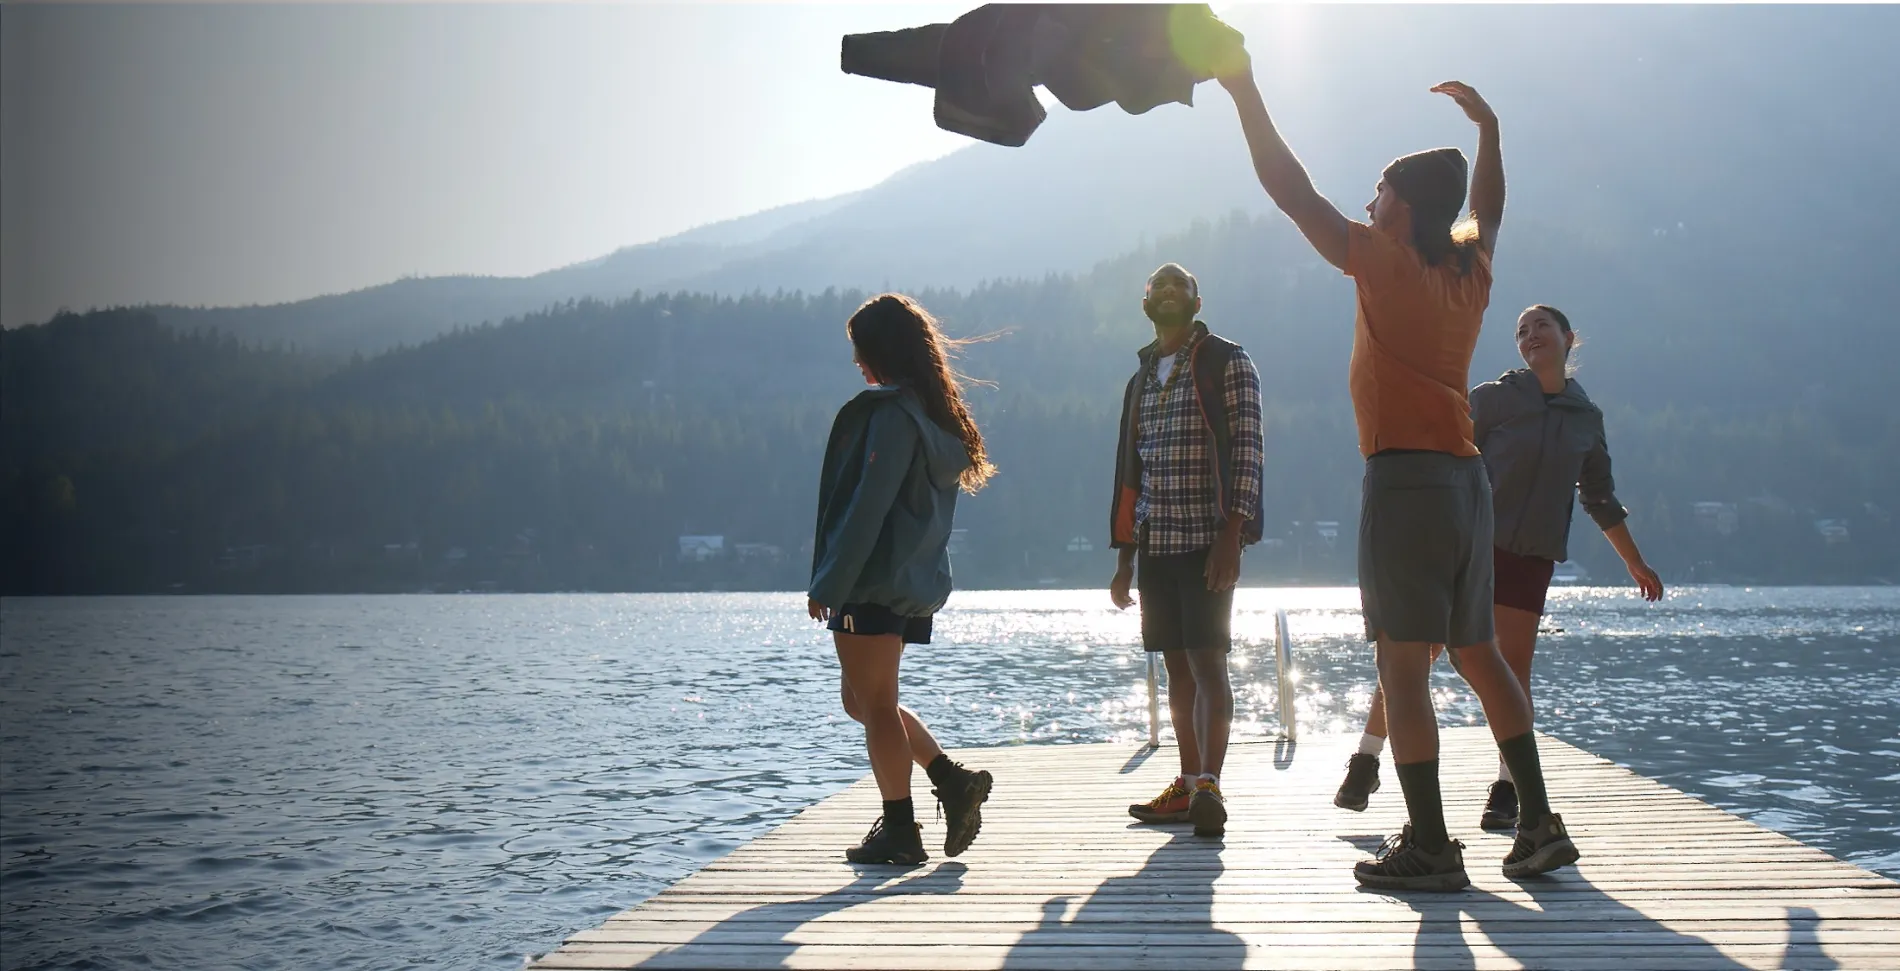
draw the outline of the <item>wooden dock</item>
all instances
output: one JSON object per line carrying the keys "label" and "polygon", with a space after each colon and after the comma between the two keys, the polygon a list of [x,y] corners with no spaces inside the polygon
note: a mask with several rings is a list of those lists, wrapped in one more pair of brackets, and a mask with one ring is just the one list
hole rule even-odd
{"label": "wooden dock", "polygon": [[1127,803],[1150,797],[1175,773],[1174,751],[1119,744],[972,749],[956,756],[997,776],[981,837],[962,857],[941,857],[942,830],[919,770],[919,813],[933,860],[921,868],[851,867],[841,856],[880,812],[868,777],[599,928],[579,933],[531,966],[538,969],[1046,969],[1050,971],[1419,968],[1671,969],[1900,969],[1900,885],[1546,736],[1540,746],[1553,798],[1585,857],[1578,866],[1536,879],[1510,882],[1498,870],[1509,836],[1483,833],[1476,824],[1497,763],[1487,729],[1445,729],[1440,764],[1451,833],[1463,841],[1473,887],[1453,894],[1367,892],[1354,883],[1350,869],[1404,822],[1403,802],[1388,760],[1368,812],[1352,814],[1330,804],[1356,736],[1234,745],[1223,781],[1232,817],[1224,841],[1194,837],[1188,826],[1142,827],[1124,814]]}

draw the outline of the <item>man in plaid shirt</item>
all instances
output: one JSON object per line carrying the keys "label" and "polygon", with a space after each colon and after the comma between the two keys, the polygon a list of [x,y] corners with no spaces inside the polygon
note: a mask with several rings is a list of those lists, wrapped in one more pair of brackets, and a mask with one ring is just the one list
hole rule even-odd
{"label": "man in plaid shirt", "polygon": [[1232,721],[1232,691],[1227,674],[1233,592],[1238,579],[1242,546],[1260,540],[1264,454],[1258,374],[1242,348],[1211,333],[1196,317],[1201,305],[1196,278],[1176,263],[1159,267],[1147,282],[1143,305],[1157,338],[1140,352],[1140,367],[1125,391],[1111,528],[1120,563],[1110,588],[1112,601],[1122,610],[1135,603],[1130,589],[1138,573],[1144,648],[1162,653],[1168,670],[1169,704],[1179,746],[1182,772],[1156,799],[1129,807],[1130,815],[1147,822],[1193,821],[1197,835],[1221,835],[1228,814],[1218,785]]}

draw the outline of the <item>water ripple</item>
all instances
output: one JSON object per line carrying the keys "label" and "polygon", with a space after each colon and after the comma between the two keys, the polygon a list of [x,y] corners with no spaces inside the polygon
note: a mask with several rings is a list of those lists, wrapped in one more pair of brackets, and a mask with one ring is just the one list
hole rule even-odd
{"label": "water ripple", "polygon": [[[839,710],[833,653],[794,595],[8,599],[0,674],[5,769],[0,775],[0,912],[6,969],[220,965],[253,968],[512,967],[700,867],[866,772],[859,732]],[[1900,634],[1900,590],[1687,588],[1652,606],[1623,589],[1553,590],[1536,685],[1540,725],[1574,743],[1873,869],[1900,877],[1900,695],[1890,671]],[[1102,591],[961,593],[938,625],[938,643],[906,654],[906,699],[952,744],[1073,743],[1145,736],[1146,706],[1136,618],[1110,609]],[[1362,642],[1354,590],[1242,590],[1235,620],[1239,733],[1266,736],[1277,724],[1271,645],[1274,609],[1286,607],[1297,645],[1296,707],[1304,732],[1357,731],[1371,697],[1371,650]],[[1447,724],[1482,720],[1471,694],[1442,665],[1432,691]]]}

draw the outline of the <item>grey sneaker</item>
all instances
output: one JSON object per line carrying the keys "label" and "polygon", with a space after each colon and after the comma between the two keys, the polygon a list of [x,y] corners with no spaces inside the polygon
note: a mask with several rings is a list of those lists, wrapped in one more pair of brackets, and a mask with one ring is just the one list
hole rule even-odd
{"label": "grey sneaker", "polygon": [[1581,855],[1570,839],[1559,814],[1549,813],[1534,827],[1529,829],[1519,826],[1513,848],[1504,860],[1502,869],[1505,876],[1513,879],[1542,874],[1576,862]]}
{"label": "grey sneaker", "polygon": [[1462,860],[1463,843],[1449,839],[1446,846],[1435,852],[1427,851],[1414,840],[1412,827],[1408,822],[1399,834],[1386,840],[1376,860],[1359,862],[1355,867],[1355,876],[1360,885],[1375,889],[1449,892],[1464,889],[1470,882]]}

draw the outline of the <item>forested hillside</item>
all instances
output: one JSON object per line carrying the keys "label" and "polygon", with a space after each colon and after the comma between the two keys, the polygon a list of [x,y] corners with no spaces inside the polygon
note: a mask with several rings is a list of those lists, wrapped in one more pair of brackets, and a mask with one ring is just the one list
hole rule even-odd
{"label": "forested hillside", "polygon": [[[73,315],[1,334],[7,593],[253,590],[801,588],[823,438],[835,408],[859,388],[842,325],[863,292],[740,297],[680,294],[573,303],[350,362],[172,330],[139,311]],[[960,505],[959,582],[987,586],[1101,582],[1112,562],[1104,544],[1115,411],[1135,350],[1151,336],[1138,308],[1140,281],[1162,259],[1180,260],[1203,277],[1209,323],[1244,344],[1259,364],[1267,406],[1269,543],[1248,554],[1249,582],[1349,581],[1360,468],[1345,387],[1351,288],[1279,218],[1237,215],[1157,242],[1084,273],[919,294],[956,335],[992,337],[965,350],[962,369],[993,384],[972,392],[1001,473],[990,488]],[[1900,414],[1868,397],[1879,371],[1844,347],[1833,366],[1815,346],[1834,343],[1738,288],[1703,294],[1703,312],[1669,316],[1668,248],[1646,239],[1603,256],[1630,269],[1613,293],[1572,285],[1564,302],[1586,341],[1580,378],[1606,410],[1620,491],[1650,557],[1670,579],[1810,582],[1900,579]],[[1534,227],[1513,227],[1500,245],[1498,291],[1472,379],[1489,378],[1514,363],[1508,328],[1516,309],[1545,293],[1512,273],[1541,244]],[[1608,547],[1581,521],[1574,555],[1598,580],[1622,580]],[[703,562],[681,560],[680,536],[723,536],[722,551]],[[1868,320],[1862,347],[1892,347]]]}

